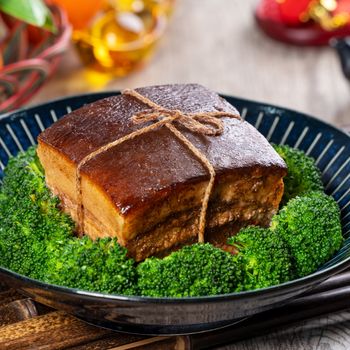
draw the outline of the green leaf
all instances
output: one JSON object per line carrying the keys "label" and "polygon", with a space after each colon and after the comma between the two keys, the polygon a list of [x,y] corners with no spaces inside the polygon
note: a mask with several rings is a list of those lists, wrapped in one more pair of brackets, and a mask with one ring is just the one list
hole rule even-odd
{"label": "green leaf", "polygon": [[53,22],[51,13],[49,9],[42,0],[0,0],[0,10],[27,23],[40,27],[44,28],[52,32],[56,32],[56,28]]}

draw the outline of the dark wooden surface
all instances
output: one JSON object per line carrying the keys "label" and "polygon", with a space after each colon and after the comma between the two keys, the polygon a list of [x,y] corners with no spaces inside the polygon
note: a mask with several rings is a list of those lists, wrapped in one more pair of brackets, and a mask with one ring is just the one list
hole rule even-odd
{"label": "dark wooden surface", "polygon": [[302,322],[275,332],[271,332],[263,336],[249,339],[219,348],[215,350],[346,350],[350,349],[350,310],[345,310],[340,312]]}
{"label": "dark wooden surface", "polygon": [[186,337],[149,337],[121,334],[92,326],[64,313],[50,309],[37,304],[13,290],[5,286],[0,286],[0,350],[41,349],[71,349],[78,350],[82,349],[91,350],[99,349],[122,350],[132,349],[143,350],[163,350],[167,349],[172,350],[187,350]]}

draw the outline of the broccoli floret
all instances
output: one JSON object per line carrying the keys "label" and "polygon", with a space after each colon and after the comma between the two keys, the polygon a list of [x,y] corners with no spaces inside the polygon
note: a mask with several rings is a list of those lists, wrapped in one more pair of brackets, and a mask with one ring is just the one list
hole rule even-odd
{"label": "broccoli floret", "polygon": [[309,274],[313,272],[320,266],[330,259],[341,246],[343,242],[339,207],[333,198],[321,192],[310,192],[304,196],[295,198],[289,201],[272,220],[271,230],[280,235],[287,243],[292,254],[296,277],[301,277]]}
{"label": "broccoli floret", "polygon": [[281,202],[281,206],[285,205],[289,200],[295,197],[311,191],[324,191],[324,187],[322,181],[321,172],[317,167],[314,159],[306,155],[303,151],[292,148],[286,145],[272,145],[278,154],[283,158],[287,165],[288,169],[288,174],[284,179],[284,194]]}
{"label": "broccoli floret", "polygon": [[3,185],[0,190],[0,265],[24,275],[34,278],[41,279],[44,271],[47,257],[46,246],[47,240],[64,239],[72,233],[74,226],[70,218],[57,209],[58,199],[53,197],[45,185],[43,169],[36,154],[36,150],[33,146],[26,152],[21,152],[17,157],[11,158],[4,172]]}
{"label": "broccoli floret", "polygon": [[239,272],[231,254],[213,246],[208,243],[204,244],[199,243],[183,248],[162,259],[153,257],[147,259],[138,265],[137,269],[138,273],[138,284],[141,295],[156,297],[176,297],[195,296],[216,295],[230,293],[236,288]]}
{"label": "broccoli floret", "polygon": [[239,282],[235,291],[250,290],[257,289],[279,284],[290,280],[292,276],[292,266],[290,253],[288,247],[284,241],[279,235],[267,228],[263,228],[255,226],[252,226],[241,229],[237,235],[228,239],[228,243],[234,246],[237,252],[234,258],[241,272]]}
{"label": "broccoli floret", "polygon": [[79,288],[85,290],[128,295],[137,295],[136,270],[134,261],[126,256],[127,250],[119,245],[115,239],[111,238],[98,239],[93,241],[86,236],[80,238],[71,238],[60,243],[54,242],[48,246],[49,256],[47,272],[44,280],[50,283],[75,288]]}

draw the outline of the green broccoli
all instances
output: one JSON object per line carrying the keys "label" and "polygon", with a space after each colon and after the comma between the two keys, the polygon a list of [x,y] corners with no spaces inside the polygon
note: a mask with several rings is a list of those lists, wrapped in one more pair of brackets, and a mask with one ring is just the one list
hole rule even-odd
{"label": "green broccoli", "polygon": [[237,291],[256,289],[278,284],[288,281],[292,275],[292,265],[288,247],[278,235],[268,229],[257,227],[249,227],[241,230],[236,236],[229,238],[229,243],[235,247],[236,251],[235,256],[207,243],[188,246],[162,259],[151,257],[138,265],[138,285],[142,295],[157,297],[172,297],[217,295]]}
{"label": "green broccoli", "polygon": [[20,153],[17,157],[11,158],[5,170],[3,185],[0,190],[0,265],[23,275],[48,282],[65,286],[104,292],[124,294],[136,294],[135,289],[131,286],[136,285],[135,281],[136,271],[133,260],[126,257],[126,250],[119,245],[114,239],[104,239],[93,241],[87,237],[81,238],[74,238],[74,224],[70,217],[59,210],[59,199],[52,196],[45,184],[44,172],[36,154],[36,150],[33,146],[28,151]]}
{"label": "green broccoli", "polygon": [[80,238],[74,237],[59,243],[54,242],[48,246],[49,255],[48,266],[44,280],[50,283],[75,288],[79,288],[85,290],[128,295],[137,295],[136,270],[134,261],[126,256],[127,250],[119,245],[115,239],[110,238],[97,239],[95,242],[86,236]]}
{"label": "green broccoli", "polygon": [[177,297],[194,296],[217,295],[233,292],[237,284],[239,272],[231,254],[213,246],[208,243],[204,244],[199,243],[185,247],[161,259],[153,257],[147,259],[138,265],[137,269],[138,273],[138,285],[141,295],[145,296],[160,297]]}
{"label": "green broccoli", "polygon": [[36,155],[35,147],[31,147],[27,152],[21,152],[17,157],[11,158],[4,172],[3,185],[0,190],[0,265],[24,275],[41,280],[47,256],[46,247],[47,240],[66,239],[73,231],[74,226],[71,219],[57,208],[59,203],[57,198],[53,197],[45,185],[43,169]]}
{"label": "green broccoli", "polygon": [[272,221],[271,230],[280,235],[288,245],[293,259],[293,264],[295,269],[296,277],[301,277],[310,274],[332,257],[336,251],[340,248],[343,242],[339,207],[333,198],[321,192],[310,192],[304,196],[295,198],[289,201],[287,205],[281,209],[277,215],[273,217]]}
{"label": "green broccoli", "polygon": [[0,189],[0,265],[27,276],[54,284],[100,292],[158,297],[175,297],[216,295],[271,286],[312,273],[338,250],[343,242],[339,209],[334,199],[321,192],[323,188],[319,172],[313,161],[302,152],[283,146],[274,146],[289,165],[289,174],[286,179],[284,200],[288,202],[273,219],[271,228],[247,227],[228,240],[237,252],[233,255],[207,243],[187,246],[162,259],[153,257],[147,259],[136,267],[134,260],[127,257],[127,251],[112,238],[99,239],[94,241],[87,237],[80,238],[74,237],[74,222],[59,209],[59,200],[51,195],[45,184],[44,172],[34,147],[10,160],[5,170],[4,182]]}
{"label": "green broccoli", "polygon": [[234,258],[237,265],[241,271],[240,278],[235,290],[237,291],[257,289],[279,284],[290,280],[292,276],[292,269],[291,258],[288,247],[281,237],[267,228],[263,228],[255,226],[251,226],[241,229],[237,235],[228,239],[228,243],[234,246],[237,252]]}
{"label": "green broccoli", "polygon": [[281,202],[281,206],[285,205],[289,200],[297,196],[299,196],[310,191],[324,191],[321,174],[315,163],[314,159],[306,155],[303,151],[292,148],[286,145],[272,145],[278,154],[283,158],[287,165],[288,169],[288,174],[284,179],[284,185],[285,185],[283,197]]}

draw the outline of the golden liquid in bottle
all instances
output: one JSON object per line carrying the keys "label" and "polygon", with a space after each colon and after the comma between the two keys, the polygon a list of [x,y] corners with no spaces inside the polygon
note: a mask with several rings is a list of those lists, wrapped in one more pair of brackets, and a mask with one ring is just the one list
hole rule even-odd
{"label": "golden liquid in bottle", "polygon": [[[116,6],[109,6],[95,17],[88,29],[74,31],[73,38],[77,49],[82,61],[87,67],[97,71],[110,73],[115,76],[121,77],[126,75],[143,65],[150,57],[154,50],[155,45],[163,33],[167,22],[170,7],[159,7],[156,5],[161,1],[151,0],[143,1],[121,0],[112,2]],[[156,4],[147,6],[147,2]]]}

